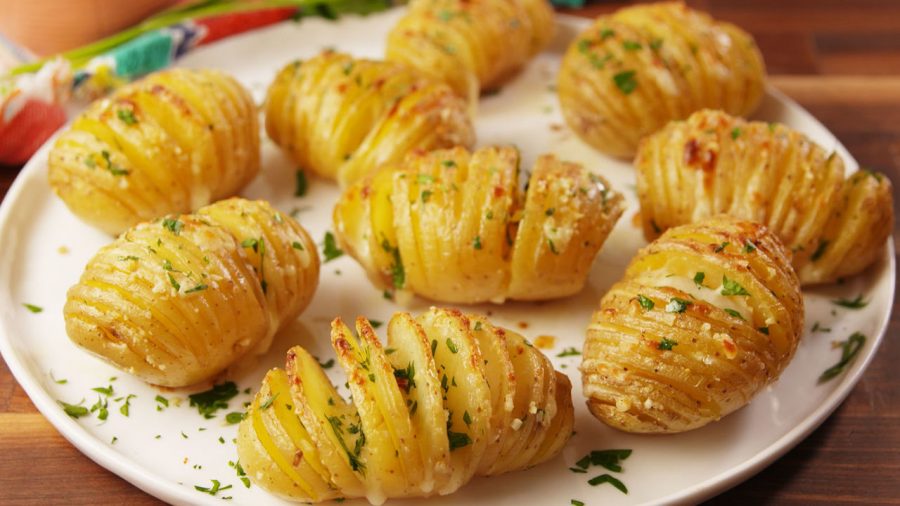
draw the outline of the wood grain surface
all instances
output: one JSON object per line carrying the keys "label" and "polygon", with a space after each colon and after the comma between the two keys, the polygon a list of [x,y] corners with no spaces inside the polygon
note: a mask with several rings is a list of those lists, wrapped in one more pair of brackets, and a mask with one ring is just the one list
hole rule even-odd
{"label": "wood grain surface", "polygon": [[[754,34],[765,55],[772,83],[807,109],[830,129],[864,166],[886,173],[895,183],[895,194],[900,186],[900,1],[876,0],[753,0],[709,0],[688,3],[712,12],[716,17],[737,23]],[[758,475],[709,502],[713,504],[900,504],[900,337],[896,299],[887,337],[864,377],[841,407],[806,440]],[[37,411],[11,375],[5,363],[0,360],[0,504],[158,504],[156,500],[80,455]],[[573,13],[593,16],[622,6],[623,2],[595,2]],[[19,168],[0,167],[0,196],[5,194]]]}

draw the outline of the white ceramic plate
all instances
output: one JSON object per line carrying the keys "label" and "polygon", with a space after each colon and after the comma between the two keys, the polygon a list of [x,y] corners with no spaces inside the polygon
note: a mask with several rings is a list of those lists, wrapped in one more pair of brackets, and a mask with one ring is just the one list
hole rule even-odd
{"label": "white ceramic plate", "polygon": [[[587,288],[575,297],[545,304],[517,303],[467,308],[490,314],[495,322],[517,329],[532,339],[539,335],[556,336],[556,345],[545,352],[575,383],[576,434],[558,458],[528,471],[487,479],[476,479],[453,496],[429,500],[429,504],[569,504],[572,498],[591,504],[625,504],[700,501],[749,477],[803,439],[839,405],[862,374],[884,334],[894,292],[893,246],[887,244],[884,259],[865,274],[839,285],[806,292],[807,329],[794,360],[778,383],[759,395],[750,405],[717,423],[686,434],[660,437],[627,435],[608,428],[588,415],[580,390],[579,357],[555,357],[564,347],[582,348],[585,327],[602,294],[621,275],[625,265],[644,242],[632,218],[638,209],[630,165],[603,157],[578,140],[562,123],[553,84],[563,50],[585,21],[561,16],[556,42],[498,94],[482,100],[477,121],[479,145],[515,143],[522,149],[526,168],[540,153],[549,152],[584,163],[605,175],[627,198],[629,207],[595,263]],[[240,393],[216,418],[205,420],[186,402],[176,406],[190,391],[160,392],[84,353],[66,338],[62,313],[67,288],[76,282],[88,258],[111,239],[77,220],[51,192],[46,181],[47,145],[26,166],[4,200],[0,216],[0,349],[12,372],[40,410],[61,433],[90,458],[149,493],[169,502],[219,504],[226,495],[241,504],[275,504],[281,502],[257,487],[245,488],[227,462],[236,459],[234,425],[225,425],[224,412],[239,411],[251,395]],[[381,56],[385,35],[400,13],[395,11],[363,18],[346,17],[337,22],[309,19],[298,25],[290,22],[233,38],[196,51],[179,63],[189,67],[214,67],[230,72],[251,88],[259,101],[277,69],[297,57],[308,57],[329,46],[364,57]],[[312,304],[295,324],[279,335],[268,354],[229,373],[228,378],[255,392],[266,369],[283,364],[285,350],[300,343],[325,360],[333,355],[328,344],[328,322],[338,314],[348,320],[358,315],[386,321],[397,307],[366,281],[362,269],[346,256],[323,265],[320,288]],[[264,172],[243,192],[247,197],[268,199],[285,213],[299,208],[299,219],[319,242],[330,227],[331,208],[339,192],[333,184],[314,179],[306,197],[293,198],[295,168],[269,141],[264,142]],[[806,133],[827,149],[836,149],[854,171],[857,163],[822,125],[791,101],[771,88],[757,117],[782,122]],[[567,469],[592,449],[630,448],[633,453],[618,476],[630,490],[626,496],[608,484],[591,488],[586,481],[595,474],[574,474]],[[123,401],[109,401],[109,418],[103,423],[94,416],[72,420],[56,402],[93,404],[99,395],[90,389],[112,384],[116,397],[133,394],[128,418],[119,413]],[[840,352],[831,346],[857,330],[870,337],[854,364],[841,376],[825,384],[816,384],[820,373],[838,360]],[[829,301],[859,294],[871,302],[862,310],[846,310]],[[214,497],[195,490],[195,485],[210,487],[212,478],[232,487]],[[171,402],[168,408],[158,412],[155,397],[160,393]],[[337,385],[345,383],[336,366],[329,371]],[[408,310],[419,312],[429,304],[417,299]],[[33,315],[22,304],[40,305],[45,311]],[[816,321],[831,332],[810,331]]]}

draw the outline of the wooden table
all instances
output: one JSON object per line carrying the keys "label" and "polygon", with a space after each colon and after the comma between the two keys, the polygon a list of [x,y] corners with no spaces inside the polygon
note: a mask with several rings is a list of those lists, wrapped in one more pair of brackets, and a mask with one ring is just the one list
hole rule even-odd
{"label": "wooden table", "polygon": [[[900,188],[900,2],[885,0],[753,0],[710,0],[690,3],[740,25],[754,34],[766,57],[772,83],[814,114],[838,137],[863,165],[885,172]],[[845,403],[817,430],[793,450],[757,476],[709,502],[713,503],[836,504],[900,504],[900,349],[900,324],[896,302],[887,336],[872,365]],[[11,375],[5,363],[0,360],[0,504],[107,504],[125,502],[133,506],[159,502],[87,459],[58,434],[38,412]],[[612,10],[621,3],[599,2],[575,13],[589,15]],[[18,168],[0,168],[0,196],[5,194]]]}

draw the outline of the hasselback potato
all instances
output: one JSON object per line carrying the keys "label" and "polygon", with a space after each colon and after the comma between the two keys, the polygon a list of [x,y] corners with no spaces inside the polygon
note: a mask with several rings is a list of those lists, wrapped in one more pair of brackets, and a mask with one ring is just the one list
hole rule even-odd
{"label": "hasselback potato", "polygon": [[67,334],[76,344],[149,383],[171,387],[186,386],[211,378],[246,353],[265,351],[277,329],[294,319],[309,304],[318,282],[319,261],[315,244],[300,225],[265,202],[230,199],[200,209],[196,214],[168,217],[134,227],[103,248],[89,261],[78,283],[69,289],[64,310]]}
{"label": "hasselback potato", "polygon": [[474,142],[474,130],[464,101],[454,95],[449,87],[395,63],[357,59],[345,54],[326,51],[313,58],[289,64],[280,71],[268,91],[266,103],[266,129],[270,138],[285,150],[298,165],[324,177],[348,184],[383,164],[400,161],[411,149],[431,149],[456,146],[471,146]]}
{"label": "hasselback potato", "polygon": [[388,36],[387,47],[387,59],[405,64],[450,85],[458,95],[473,103],[477,100],[479,91],[493,90],[501,85],[549,43],[554,33],[554,17],[551,5],[545,0],[414,0],[410,4],[408,11],[392,29]]}
{"label": "hasselback potato", "polygon": [[471,153],[462,148],[410,154],[402,164],[391,165],[347,188],[334,209],[335,232],[341,246],[364,266],[371,280],[380,287],[415,293],[434,300],[455,303],[502,302],[506,299],[535,300],[565,297],[582,289],[594,258],[624,209],[623,197],[611,189],[606,180],[575,163],[560,161],[550,154],[538,158],[524,192],[519,186],[519,152],[512,147],[487,147]]}
{"label": "hasselback potato", "polygon": [[678,1],[623,8],[611,15],[600,17],[572,42],[565,55],[558,78],[559,98],[563,114],[569,126],[586,142],[601,151],[617,157],[632,157],[642,136],[655,132],[671,120],[685,118],[695,111],[705,108],[721,109],[733,114],[745,116],[756,108],[764,93],[765,68],[760,52],[751,36],[734,25],[714,20],[707,14],[693,10]]}
{"label": "hasselback potato", "polygon": [[234,195],[258,173],[260,161],[259,130],[256,107],[248,91],[232,78],[215,70],[172,69],[154,74],[121,88],[108,97],[92,103],[56,141],[49,155],[49,184],[73,213],[86,222],[111,234],[117,234],[139,223],[169,214],[191,212],[211,202]]}
{"label": "hasselback potato", "polygon": [[387,326],[388,348],[383,347],[367,319],[356,319],[357,336],[337,318],[332,323],[331,339],[340,365],[346,373],[352,402],[347,402],[330,382],[315,358],[299,346],[288,350],[286,368],[270,370],[239,428],[237,444],[241,465],[253,482],[271,492],[291,500],[317,502],[342,497],[364,497],[377,505],[389,498],[451,494],[475,475],[489,476],[532,467],[557,455],[571,435],[574,420],[570,382],[566,376],[554,370],[549,360],[515,332],[491,325],[484,317],[463,315],[459,311],[433,308],[416,319],[406,313],[396,313]]}
{"label": "hasselback potato", "polygon": [[628,267],[624,276],[603,298],[589,325],[581,367],[584,393],[591,413],[607,424],[627,432],[670,433],[695,429],[720,418],[747,404],[763,387],[778,378],[793,356],[802,332],[804,310],[798,280],[789,262],[789,255],[777,238],[762,225],[720,216],[673,228],[639,252]]}
{"label": "hasselback potato", "polygon": [[845,165],[836,152],[829,153],[804,135],[781,124],[745,121],[718,111],[699,111],[685,121],[674,122],[643,141],[636,159],[637,185],[645,237],[652,239],[669,227],[695,221],[715,214],[724,213],[765,224],[793,254],[792,262],[803,284],[830,282],[862,271],[880,255],[893,227],[892,187],[889,179],[869,171],[858,171],[845,179]]}

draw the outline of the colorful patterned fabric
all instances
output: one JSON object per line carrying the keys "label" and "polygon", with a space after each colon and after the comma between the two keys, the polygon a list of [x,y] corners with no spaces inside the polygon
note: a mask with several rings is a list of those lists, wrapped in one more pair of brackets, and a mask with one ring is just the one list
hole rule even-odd
{"label": "colorful patterned fabric", "polygon": [[14,69],[7,76],[0,76],[0,164],[21,165],[66,121],[65,106],[71,99],[91,100],[104,95],[119,86],[143,75],[169,66],[178,58],[195,48],[231,36],[287,20],[311,16],[335,17],[341,13],[367,13],[382,10],[391,5],[389,0],[325,0],[315,3],[308,0],[204,0],[178,9],[162,13],[127,31],[47,61],[27,64]]}

